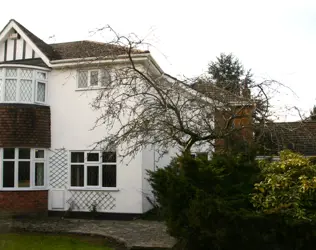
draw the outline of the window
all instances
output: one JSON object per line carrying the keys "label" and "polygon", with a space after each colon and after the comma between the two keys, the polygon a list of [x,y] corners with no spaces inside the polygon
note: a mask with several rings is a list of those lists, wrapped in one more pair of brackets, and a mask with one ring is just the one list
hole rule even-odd
{"label": "window", "polygon": [[1,161],[2,167],[2,188],[28,188],[45,187],[45,150],[41,149],[19,148],[4,148],[0,150],[2,153]]}
{"label": "window", "polygon": [[70,159],[71,163],[70,168],[70,184],[72,187],[91,188],[102,188],[115,187],[117,186],[116,179],[117,175],[116,154],[115,152],[102,152],[90,151],[88,152],[83,151],[79,152],[71,152]]}
{"label": "window", "polygon": [[77,85],[79,89],[81,88],[96,87],[100,87],[104,86],[111,81],[111,76],[108,70],[104,69],[100,70],[98,69],[94,69],[96,70],[83,70],[78,72],[78,85]]}
{"label": "window", "polygon": [[46,94],[47,74],[46,72],[33,70],[34,69],[20,68],[0,68],[0,101],[7,102],[11,102],[32,103],[36,102],[41,103],[46,103]]}
{"label": "window", "polygon": [[197,153],[193,153],[192,152],[191,157],[195,159],[197,158],[203,160],[208,160],[208,153],[206,152],[195,152]]}

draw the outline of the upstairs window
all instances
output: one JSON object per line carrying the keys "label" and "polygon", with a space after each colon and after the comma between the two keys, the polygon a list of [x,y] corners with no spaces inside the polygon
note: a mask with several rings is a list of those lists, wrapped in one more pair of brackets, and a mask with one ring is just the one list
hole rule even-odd
{"label": "upstairs window", "polygon": [[105,69],[93,69],[91,70],[80,70],[78,73],[78,80],[77,85],[78,89],[84,89],[89,88],[102,87],[111,82],[111,76],[109,71]]}
{"label": "upstairs window", "polygon": [[47,73],[43,71],[39,71],[31,69],[23,68],[0,68],[0,102],[37,103],[46,103],[46,97]]}

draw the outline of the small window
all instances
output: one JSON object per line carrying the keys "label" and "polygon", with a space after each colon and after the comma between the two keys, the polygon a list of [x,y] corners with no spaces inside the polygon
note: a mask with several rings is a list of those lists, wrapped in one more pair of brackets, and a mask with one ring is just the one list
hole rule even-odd
{"label": "small window", "polygon": [[88,71],[80,71],[78,77],[78,88],[87,88],[88,86]]}
{"label": "small window", "polygon": [[8,78],[10,78],[13,77],[11,78],[15,77],[16,79],[17,75],[17,69],[15,68],[7,68],[6,71],[6,77]]}
{"label": "small window", "polygon": [[71,155],[71,162],[74,163],[83,163],[84,161],[84,152],[72,152]]}
{"label": "small window", "polygon": [[94,70],[96,71],[90,71],[90,86],[98,86],[99,79],[98,78],[99,73],[98,70]]}
{"label": "small window", "polygon": [[19,151],[19,159],[30,159],[30,149],[24,148],[20,148]]}
{"label": "small window", "polygon": [[14,159],[15,157],[15,148],[4,148],[3,151],[3,158],[6,159]]}
{"label": "small window", "polygon": [[116,187],[116,165],[103,165],[102,168],[102,187]]}
{"label": "small window", "polygon": [[8,188],[14,187],[15,171],[15,165],[14,161],[4,161],[3,164],[3,187]]}
{"label": "small window", "polygon": [[106,163],[107,162],[111,162],[109,163],[116,162],[116,152],[103,152],[102,155],[102,162]]}
{"label": "small window", "polygon": [[99,153],[87,153],[87,161],[90,162],[99,162]]}
{"label": "small window", "polygon": [[27,80],[21,79],[20,82],[20,99],[18,99],[22,102],[32,102],[33,100],[33,84],[32,80]]}
{"label": "small window", "polygon": [[36,162],[35,165],[35,186],[44,186],[44,163],[42,162]]}
{"label": "small window", "polygon": [[38,159],[43,159],[45,157],[45,153],[44,152],[46,151],[42,150],[35,150],[35,158]]}
{"label": "small window", "polygon": [[90,186],[98,186],[99,184],[99,166],[88,166],[87,169],[87,185]]}
{"label": "small window", "polygon": [[37,72],[37,79],[42,80],[48,79],[47,78],[47,74],[44,72]]}
{"label": "small window", "polygon": [[45,99],[46,93],[46,84],[42,82],[37,82],[37,93],[36,100],[37,102],[41,102],[44,103],[46,98]]}
{"label": "small window", "polygon": [[5,82],[5,101],[12,102],[12,101],[16,101],[17,85],[17,80],[15,79],[6,79]]}
{"label": "small window", "polygon": [[30,187],[30,162],[28,161],[19,161],[18,168],[18,187]]}
{"label": "small window", "polygon": [[76,187],[83,187],[84,185],[84,165],[71,165],[71,186]]}
{"label": "small window", "polygon": [[101,82],[101,86],[105,86],[110,83],[111,83],[111,76],[109,71],[105,69],[103,70],[102,71]]}

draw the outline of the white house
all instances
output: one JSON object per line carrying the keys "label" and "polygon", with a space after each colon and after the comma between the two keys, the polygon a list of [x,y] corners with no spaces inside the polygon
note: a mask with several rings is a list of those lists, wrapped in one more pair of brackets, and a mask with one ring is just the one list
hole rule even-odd
{"label": "white house", "polygon": [[[154,150],[145,150],[139,153],[132,159],[118,159],[116,150],[105,152],[97,149],[91,150],[91,145],[103,137],[106,132],[101,126],[92,130],[97,114],[91,109],[89,104],[97,94],[97,90],[102,87],[98,79],[101,72],[91,61],[85,63],[85,59],[106,56],[110,50],[109,45],[96,42],[84,41],[54,44],[47,44],[16,21],[11,19],[0,33],[0,126],[1,130],[0,137],[0,213],[26,213],[55,211],[64,212],[68,210],[86,212],[95,206],[98,212],[130,215],[141,214],[149,210],[151,206],[146,197],[150,194],[150,187],[146,179],[146,169],[154,169],[158,162]],[[148,52],[141,52],[133,54],[139,64],[150,63],[154,67],[159,67]],[[158,163],[162,166],[167,164],[170,158],[166,157],[163,161]],[[116,52],[124,61],[123,51]],[[77,66],[80,60],[80,71]]]}

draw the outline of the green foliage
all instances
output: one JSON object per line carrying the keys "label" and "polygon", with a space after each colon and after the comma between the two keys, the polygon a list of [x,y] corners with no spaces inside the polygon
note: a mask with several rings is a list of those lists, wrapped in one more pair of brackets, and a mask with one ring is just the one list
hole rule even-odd
{"label": "green foliage", "polygon": [[[166,222],[170,234],[178,239],[184,249],[203,250],[215,249],[222,250],[236,249],[253,250],[299,250],[314,249],[316,242],[316,226],[314,221],[297,219],[301,218],[312,218],[307,210],[308,201],[305,195],[313,190],[314,166],[304,157],[288,152],[281,152],[281,163],[256,162],[253,156],[243,155],[214,155],[211,161],[184,156],[174,160],[167,168],[159,169],[155,172],[149,172],[150,180],[160,207],[160,213]],[[278,200],[283,200],[281,190],[289,190],[288,199],[293,199],[298,196],[295,192],[299,193],[300,202],[304,202],[305,206],[299,206],[300,210],[305,208],[304,215],[299,217],[281,216],[287,214],[292,216],[291,207],[285,208],[284,212],[279,209],[271,213],[258,213],[259,205],[255,209],[252,204],[256,199],[254,195],[272,195],[272,188]],[[266,177],[271,173],[276,177],[273,188]],[[286,189],[280,187],[278,181],[287,180],[288,185]],[[304,192],[296,187],[296,183],[305,188]],[[266,184],[264,192],[260,183]],[[273,200],[274,205],[281,202]],[[256,189],[254,194],[254,186],[257,182]],[[257,200],[265,200],[264,196]],[[303,184],[307,184],[306,188]]]}
{"label": "green foliage", "polygon": [[[245,215],[252,206],[249,200],[249,194],[253,187],[258,170],[251,158],[241,155],[234,157],[222,155],[217,155],[210,161],[199,159],[193,159],[188,156],[181,157],[173,161],[170,166],[164,169],[159,169],[155,172],[149,172],[149,179],[151,183],[158,202],[161,207],[161,212],[167,224],[170,234],[174,236],[186,244],[189,249],[210,249],[210,244],[217,247],[230,244],[226,237],[233,237],[247,245],[246,240],[238,229],[238,224],[229,225],[237,220],[241,215]],[[250,223],[249,226],[254,227]]]}
{"label": "green foliage", "polygon": [[247,71],[246,75],[243,66],[241,62],[235,57],[231,54],[227,54],[221,53],[219,57],[216,58],[216,61],[214,61],[209,64],[208,73],[210,74],[216,85],[232,92],[238,94],[240,93],[241,85],[244,84],[248,85],[252,83],[252,76],[251,71]]}
{"label": "green foliage", "polygon": [[255,193],[252,194],[252,201],[255,207],[266,214],[281,214],[287,217],[312,220],[315,219],[315,213],[316,205],[315,201],[316,187],[316,165],[312,164],[310,160],[298,154],[288,151],[282,151],[280,154],[280,161],[273,162],[265,161],[261,161],[261,171],[263,180],[255,184]]}

